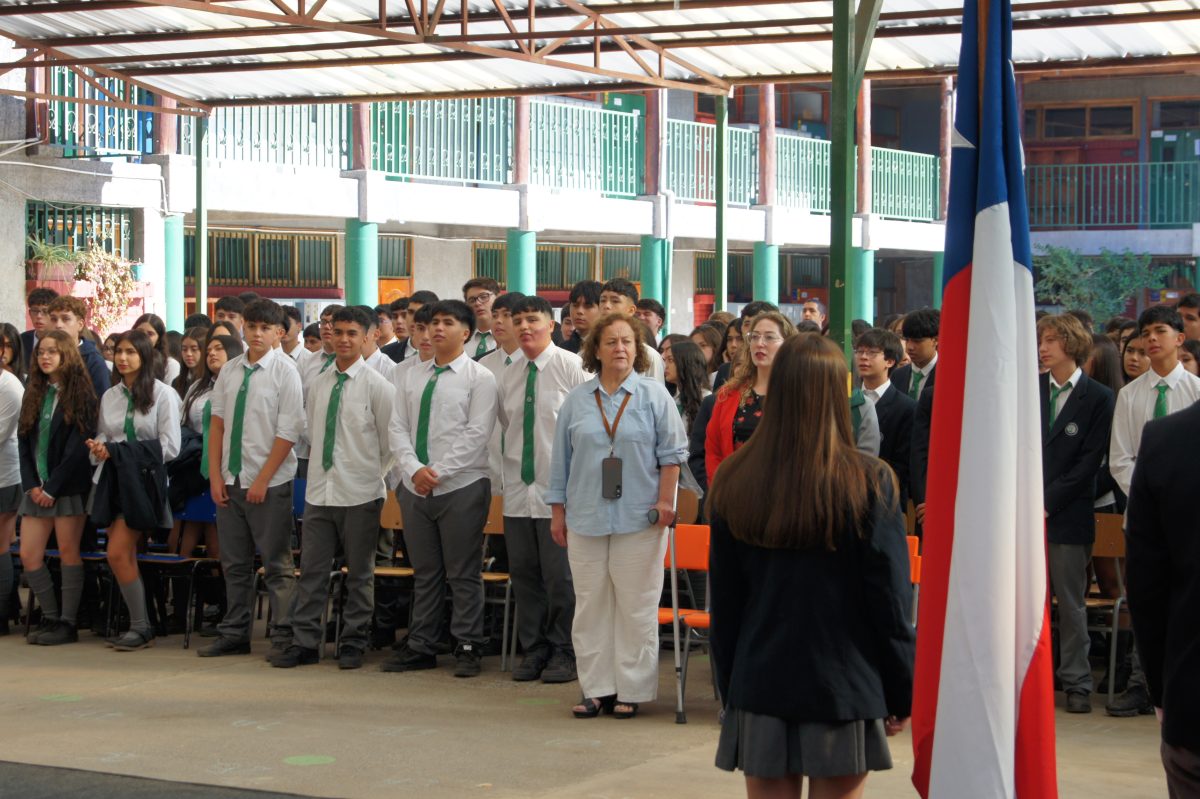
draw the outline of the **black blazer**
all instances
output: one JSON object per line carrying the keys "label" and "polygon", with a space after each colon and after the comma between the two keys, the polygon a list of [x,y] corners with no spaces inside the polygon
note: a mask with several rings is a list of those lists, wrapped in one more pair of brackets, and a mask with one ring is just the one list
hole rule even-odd
{"label": "black blazer", "polygon": [[716,397],[715,391],[703,399],[689,433],[689,457],[688,466],[700,487],[707,492],[708,488],[707,474],[705,458],[707,430],[715,403]]}
{"label": "black blazer", "polygon": [[149,531],[158,529],[168,501],[167,474],[160,442],[156,439],[133,442],[106,442],[109,458],[104,464],[95,492],[90,517],[98,528],[105,528],[119,515],[123,515],[128,526],[134,530]]}
{"label": "black blazer", "polygon": [[398,339],[379,349],[382,353],[396,363],[403,361],[407,350],[408,338],[402,340]]}
{"label": "black blazer", "polygon": [[715,375],[712,389],[714,396],[729,378],[731,372],[732,364],[728,362],[719,365]]}
{"label": "black blazer", "polygon": [[1200,473],[1195,464],[1195,454],[1200,446],[1200,403],[1145,425],[1132,479],[1126,523],[1127,551],[1126,572],[1129,601],[1136,641],[1153,703],[1165,710],[1161,736],[1166,743],[1200,752],[1200,681],[1200,646],[1197,642],[1197,621],[1200,617],[1200,538],[1195,521],[1195,501],[1200,492]]}
{"label": "black blazer", "polygon": [[1096,477],[1109,446],[1109,437],[1116,398],[1107,387],[1081,374],[1078,384],[1073,387],[1052,428],[1048,427],[1049,413],[1049,374],[1039,376],[1043,450],[1044,507],[1047,513],[1047,540],[1054,544],[1090,545],[1095,541],[1094,512]]}
{"label": "black blazer", "polygon": [[[911,363],[906,363],[893,371],[889,377],[892,384],[895,387],[902,393],[908,396],[911,384],[913,371],[913,367]],[[935,381],[936,369],[936,364],[922,385],[922,393],[933,385]]]}
{"label": "black blazer", "polygon": [[909,494],[910,458],[913,420],[917,404],[893,384],[875,405],[881,436],[880,452],[879,457],[891,466],[896,475],[900,490],[900,504],[902,508],[906,506]]}
{"label": "black blazer", "polygon": [[[923,383],[913,420],[910,454],[909,492],[914,503],[919,504],[926,501],[926,485],[933,400],[937,369],[935,365]],[[911,380],[911,364],[897,369],[895,374],[904,370],[908,370],[908,377],[898,384],[906,394]]]}
{"label": "black blazer", "polygon": [[22,483],[22,490],[26,492],[39,485],[44,492],[57,499],[61,497],[84,495],[90,492],[92,469],[85,441],[95,436],[94,422],[88,425],[87,433],[81,433],[76,425],[65,423],[62,405],[55,409],[50,424],[50,436],[47,454],[48,477],[44,485],[36,470],[36,449],[41,421],[40,416],[27,435],[18,435],[18,444]]}
{"label": "black blazer", "polygon": [[876,499],[864,537],[860,538],[848,529],[839,537],[836,552],[766,549],[736,541],[723,518],[712,519],[710,563],[712,625],[711,636],[712,655],[720,692],[729,707],[799,721],[838,721],[880,719],[892,714],[903,719],[911,715],[915,636],[910,620],[912,594],[903,514],[891,495],[890,481],[884,481],[886,495]]}

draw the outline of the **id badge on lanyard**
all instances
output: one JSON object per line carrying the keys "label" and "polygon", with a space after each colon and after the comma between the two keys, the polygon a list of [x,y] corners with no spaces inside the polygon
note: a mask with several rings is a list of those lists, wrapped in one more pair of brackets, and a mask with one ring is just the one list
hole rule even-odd
{"label": "id badge on lanyard", "polygon": [[606,432],[610,440],[610,451],[609,456],[603,459],[601,466],[601,494],[603,499],[619,499],[622,494],[622,459],[615,456],[615,438],[620,421],[632,395],[627,393],[612,424],[610,425],[601,402],[600,391],[596,388],[594,395]]}

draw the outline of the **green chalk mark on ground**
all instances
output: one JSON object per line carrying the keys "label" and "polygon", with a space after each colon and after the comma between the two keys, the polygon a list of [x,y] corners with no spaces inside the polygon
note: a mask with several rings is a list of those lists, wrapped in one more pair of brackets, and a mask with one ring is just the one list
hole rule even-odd
{"label": "green chalk mark on ground", "polygon": [[550,698],[524,698],[517,700],[519,704],[531,706],[544,706],[561,704],[558,699]]}
{"label": "green chalk mark on ground", "polygon": [[334,763],[336,758],[332,756],[322,755],[298,755],[285,758],[283,762],[286,764],[296,766],[307,766],[326,765]]}
{"label": "green chalk mark on ground", "polygon": [[55,702],[78,702],[83,700],[82,695],[68,694],[51,694],[39,697],[42,701]]}

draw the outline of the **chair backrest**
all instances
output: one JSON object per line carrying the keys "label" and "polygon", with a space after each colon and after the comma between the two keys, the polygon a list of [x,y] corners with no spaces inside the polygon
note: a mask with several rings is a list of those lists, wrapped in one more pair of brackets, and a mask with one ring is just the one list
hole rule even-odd
{"label": "chair backrest", "polygon": [[676,524],[693,524],[699,519],[700,505],[700,498],[691,490],[680,488],[677,493],[676,512]]}
{"label": "chair backrest", "polygon": [[1096,534],[1092,552],[1093,557],[1118,558],[1125,558],[1124,516],[1120,514],[1108,513],[1095,513]]}
{"label": "chair backrest", "polygon": [[915,506],[911,499],[906,503],[905,510],[905,524],[906,532],[910,537],[916,532],[916,513]]}
{"label": "chair backrest", "polygon": [[486,534],[503,534],[504,527],[503,522],[503,496],[492,496],[488,514],[483,531]]}
{"label": "chair backrest", "polygon": [[400,505],[394,492],[389,491],[385,496],[384,503],[381,510],[380,526],[385,529],[395,530],[399,530],[403,529],[403,523]]}
{"label": "chair backrest", "polygon": [[[680,524],[675,527],[674,532],[675,547],[676,553],[675,562],[676,568],[691,571],[707,571],[709,567],[710,529],[708,525],[698,525]],[[669,549],[664,560],[664,567],[669,569],[671,565]]]}
{"label": "chair backrest", "polygon": [[921,557],[919,554],[920,538],[910,535],[906,537],[909,556],[911,583],[914,585],[919,585],[921,580]]}

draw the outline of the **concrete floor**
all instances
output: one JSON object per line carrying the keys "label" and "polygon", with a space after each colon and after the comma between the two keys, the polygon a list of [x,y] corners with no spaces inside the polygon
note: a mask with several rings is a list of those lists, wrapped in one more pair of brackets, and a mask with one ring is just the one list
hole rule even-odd
{"label": "concrete floor", "polygon": [[[51,649],[26,645],[18,635],[0,639],[0,684],[4,685],[3,714],[8,726],[0,760],[322,797],[376,797],[403,792],[413,797],[553,797],[557,799],[601,799],[605,797],[731,797],[743,794],[742,779],[712,767],[718,726],[704,657],[692,659],[688,725],[674,724],[670,656],[662,662],[661,700],[632,721],[572,719],[568,708],[578,697],[578,685],[516,684],[499,671],[498,658],[487,658],[482,677],[459,681],[450,676],[451,657],[439,671],[389,675],[376,670],[383,654],[374,652],[361,672],[339,672],[332,661],[288,671],[273,669],[261,659],[268,645],[257,638],[255,655],[205,660],[182,648],[181,636],[161,639],[155,649],[115,654],[87,631],[79,644]],[[1161,797],[1167,794],[1158,756],[1158,730],[1155,718],[1115,719],[1105,717],[1099,697],[1090,716],[1057,715],[1060,792],[1061,797]],[[869,778],[869,797],[910,797],[911,743],[907,734],[891,739],[896,768]]]}

